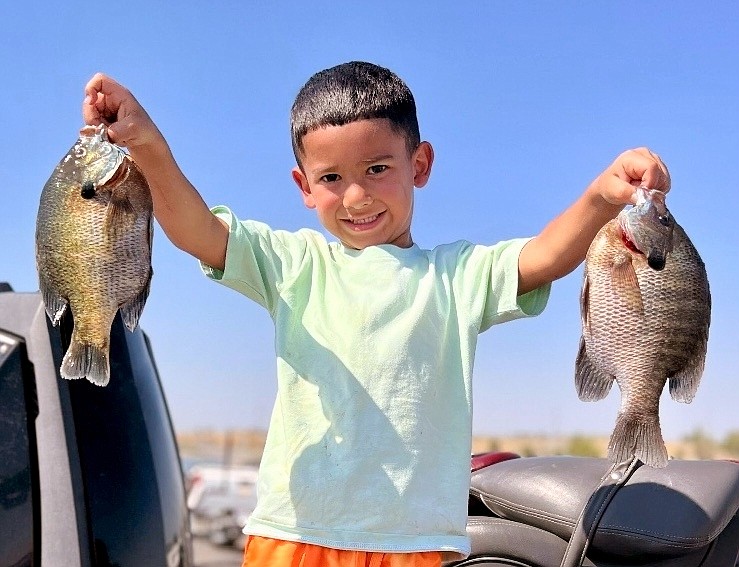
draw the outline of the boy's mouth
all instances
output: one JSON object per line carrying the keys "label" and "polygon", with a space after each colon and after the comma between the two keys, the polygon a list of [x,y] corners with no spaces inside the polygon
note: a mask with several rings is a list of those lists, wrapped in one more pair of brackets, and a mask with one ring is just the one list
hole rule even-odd
{"label": "boy's mouth", "polygon": [[379,216],[380,215],[375,215],[361,219],[348,219],[351,223],[357,225],[368,224],[376,220]]}
{"label": "boy's mouth", "polygon": [[383,212],[362,218],[347,218],[343,221],[347,223],[352,227],[357,230],[368,229],[375,225],[380,218],[383,214]]}

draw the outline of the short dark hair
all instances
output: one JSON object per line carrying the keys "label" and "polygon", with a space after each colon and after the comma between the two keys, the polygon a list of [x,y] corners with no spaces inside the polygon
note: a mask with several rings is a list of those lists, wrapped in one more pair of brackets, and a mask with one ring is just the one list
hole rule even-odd
{"label": "short dark hair", "polygon": [[368,62],[352,61],[315,73],[299,91],[291,110],[291,129],[292,145],[296,160],[300,164],[300,154],[303,150],[302,138],[309,132],[324,126],[341,126],[357,120],[383,118],[388,119],[394,129],[405,137],[409,153],[414,151],[420,142],[420,136],[414,98],[408,86],[395,74],[386,68]]}

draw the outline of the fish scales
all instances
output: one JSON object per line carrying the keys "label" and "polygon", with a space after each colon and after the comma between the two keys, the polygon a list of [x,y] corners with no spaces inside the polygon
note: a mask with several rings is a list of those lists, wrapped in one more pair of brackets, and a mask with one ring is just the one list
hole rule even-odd
{"label": "fish scales", "polygon": [[142,172],[125,152],[108,141],[105,126],[83,128],[77,141],[55,169],[42,191],[37,218],[36,239],[36,254],[39,282],[47,313],[56,325],[69,305],[74,319],[74,327],[69,349],[65,354],[60,373],[65,378],[86,378],[95,384],[106,385],[110,377],[109,352],[110,330],[114,318],[119,309],[128,328],[134,330],[148,295],[151,278],[152,203],[148,186]]}
{"label": "fish scales", "polygon": [[659,402],[665,383],[669,381],[670,395],[677,401],[690,402],[695,394],[704,366],[710,321],[710,292],[704,264],[684,230],[676,223],[664,204],[664,194],[642,190],[641,202],[604,226],[595,238],[587,254],[581,299],[582,335],[576,365],[576,384],[580,398],[590,402],[607,396],[614,379],[621,390],[621,405],[609,446],[609,458],[615,462],[625,461],[635,456],[648,465],[661,467],[667,464],[667,454],[659,424]]}

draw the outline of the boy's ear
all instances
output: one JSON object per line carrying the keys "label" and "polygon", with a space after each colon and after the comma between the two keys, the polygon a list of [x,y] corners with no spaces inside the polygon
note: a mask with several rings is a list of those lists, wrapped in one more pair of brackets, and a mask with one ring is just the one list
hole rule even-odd
{"label": "boy's ear", "polygon": [[429,179],[434,159],[434,153],[433,148],[429,142],[422,141],[416,149],[413,156],[414,168],[414,186],[418,188],[425,186]]}
{"label": "boy's ear", "polygon": [[305,206],[308,208],[312,209],[316,207],[315,200],[310,190],[310,187],[304,174],[300,168],[297,165],[292,171],[292,177],[299,188],[301,192]]}

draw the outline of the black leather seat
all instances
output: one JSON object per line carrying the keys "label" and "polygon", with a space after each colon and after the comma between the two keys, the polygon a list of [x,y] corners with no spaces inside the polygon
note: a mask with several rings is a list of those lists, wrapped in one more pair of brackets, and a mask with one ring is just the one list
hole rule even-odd
{"label": "black leather seat", "polygon": [[[582,564],[587,566],[606,567],[622,565],[692,567],[735,567],[739,545],[739,464],[726,461],[692,461],[672,460],[664,470],[641,465],[615,494],[605,510],[587,509],[582,520],[586,529],[602,513]],[[546,567],[559,567],[569,539],[586,504],[595,502],[599,484],[611,466],[606,459],[558,456],[512,459],[473,471],[471,479],[471,514],[468,529],[472,542],[472,559],[448,565],[512,565]]]}

